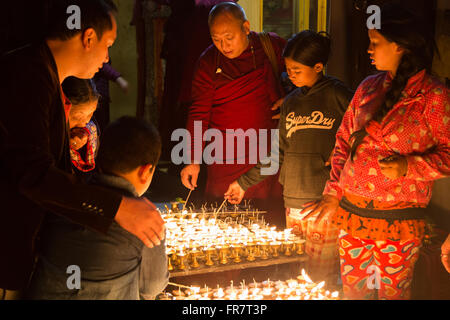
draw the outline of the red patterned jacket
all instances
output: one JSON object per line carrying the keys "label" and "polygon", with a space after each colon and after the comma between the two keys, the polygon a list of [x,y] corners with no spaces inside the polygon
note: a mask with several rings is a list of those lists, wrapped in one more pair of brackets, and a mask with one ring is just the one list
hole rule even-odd
{"label": "red patterned jacket", "polygon": [[[345,192],[367,198],[390,203],[407,202],[422,206],[426,206],[430,200],[433,180],[450,175],[450,106],[448,89],[439,81],[422,70],[409,79],[399,102],[395,104],[380,123],[370,119],[381,104],[392,80],[390,73],[382,73],[366,78],[359,86],[345,114],[341,125],[337,133],[331,173],[323,194],[337,195],[340,199]],[[378,160],[394,154],[405,155],[408,162],[408,170],[406,176],[391,180],[383,175],[378,164]],[[350,151],[349,138],[351,134],[365,126],[368,133],[359,147],[353,162],[349,157]]]}

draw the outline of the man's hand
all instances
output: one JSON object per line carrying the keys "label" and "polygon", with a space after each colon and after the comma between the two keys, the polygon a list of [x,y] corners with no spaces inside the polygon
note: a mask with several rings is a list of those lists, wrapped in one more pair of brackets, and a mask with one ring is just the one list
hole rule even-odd
{"label": "man's hand", "polygon": [[393,180],[401,177],[407,174],[408,167],[408,163],[405,156],[394,155],[380,160],[378,161],[381,171],[386,177]]}
{"label": "man's hand", "polygon": [[229,203],[234,204],[239,204],[242,200],[244,196],[245,192],[238,183],[236,180],[229,185],[228,189],[225,194],[225,199],[227,199]]}
{"label": "man's hand", "polygon": [[129,86],[128,81],[127,81],[122,77],[121,76],[116,79],[116,83],[117,83],[124,93],[128,93],[129,89]]}
{"label": "man's hand", "polygon": [[165,233],[164,221],[161,217],[155,206],[147,198],[136,199],[125,197],[124,196],[115,217],[116,222],[123,228],[136,236],[149,248],[160,245],[160,241],[164,239]]}
{"label": "man's hand", "polygon": [[[277,100],[272,107],[271,110],[274,111],[280,108],[284,101],[284,98],[280,98],[282,99]],[[280,119],[280,113],[277,114],[272,117],[272,119]]]}
{"label": "man's hand", "polygon": [[441,260],[444,266],[448,273],[450,273],[450,234],[449,234],[444,242],[441,247]]}
{"label": "man's hand", "polygon": [[[306,214],[304,217],[303,220],[310,216],[314,216],[317,215],[315,222],[317,225],[324,217],[327,221],[331,221],[331,220],[337,211],[339,204],[339,200],[337,197],[330,195],[323,195],[321,200],[314,201],[305,203],[303,206],[304,209],[299,214]],[[309,211],[311,211],[307,214],[306,213]]]}
{"label": "man's hand", "polygon": [[180,174],[181,176],[181,181],[185,187],[192,190],[196,188],[197,187],[197,183],[198,177],[200,170],[200,165],[198,164],[189,164],[183,168]]}
{"label": "man's hand", "polygon": [[88,140],[88,136],[87,132],[84,129],[76,127],[70,130],[70,145],[74,150],[78,150],[84,146],[87,142]]}

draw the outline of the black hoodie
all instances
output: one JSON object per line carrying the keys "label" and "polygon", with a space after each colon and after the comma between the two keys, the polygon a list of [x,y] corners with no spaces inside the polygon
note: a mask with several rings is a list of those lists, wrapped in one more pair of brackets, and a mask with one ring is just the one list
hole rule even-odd
{"label": "black hoodie", "polygon": [[[329,178],[329,169],[325,165],[335,145],[335,136],[345,112],[354,93],[338,79],[324,75],[312,88],[297,88],[286,97],[280,111],[279,134],[279,165],[281,169],[279,181],[283,186],[283,194],[286,208],[300,208],[304,201],[321,197],[326,182]],[[238,179],[239,185],[245,190],[265,179],[268,175],[262,175],[260,169],[269,165],[258,164]]]}

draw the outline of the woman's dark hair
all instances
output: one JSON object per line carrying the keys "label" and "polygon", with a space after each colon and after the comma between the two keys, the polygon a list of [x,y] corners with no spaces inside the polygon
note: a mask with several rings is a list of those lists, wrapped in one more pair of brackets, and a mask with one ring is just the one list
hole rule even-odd
{"label": "woman's dark hair", "polygon": [[144,120],[129,116],[124,116],[108,125],[102,136],[96,161],[99,167],[103,172],[108,174],[127,173],[143,165],[151,164],[155,166],[159,159],[161,151],[161,140],[157,129],[151,124]]}
{"label": "woman's dark hair", "polygon": [[98,100],[100,96],[96,89],[94,82],[90,79],[81,79],[74,77],[68,77],[62,82],[62,87],[64,94],[74,107],[75,106]]}
{"label": "woman's dark hair", "polygon": [[[117,12],[117,8],[112,0],[46,0],[49,1],[48,10],[48,21],[46,37],[50,39],[67,40],[71,38],[80,32],[84,33],[85,30],[89,28],[93,28],[97,34],[97,36],[100,40],[105,31],[109,30],[113,27],[110,14],[114,14]],[[71,15],[67,13],[68,6],[77,5],[80,9],[80,15],[81,29],[69,29],[67,26],[67,21]]]}
{"label": "woman's dark hair", "polygon": [[[437,51],[433,36],[428,26],[418,17],[413,14],[403,7],[395,3],[386,3],[381,10],[381,29],[376,30],[390,42],[394,42],[405,50],[397,69],[396,74],[381,106],[375,113],[371,119],[380,122],[391,108],[401,99],[403,91],[410,77],[424,69],[430,70],[434,52],[438,52]],[[353,159],[359,146],[364,138],[367,134],[365,128],[353,133],[350,138],[351,142],[353,140],[351,151],[351,158]]]}
{"label": "woman's dark hair", "polygon": [[297,62],[310,67],[314,67],[317,63],[321,63],[325,66],[328,61],[331,49],[331,40],[329,36],[326,32],[319,32],[319,33],[309,30],[305,30],[298,33],[289,39],[283,53],[283,57],[292,59]]}

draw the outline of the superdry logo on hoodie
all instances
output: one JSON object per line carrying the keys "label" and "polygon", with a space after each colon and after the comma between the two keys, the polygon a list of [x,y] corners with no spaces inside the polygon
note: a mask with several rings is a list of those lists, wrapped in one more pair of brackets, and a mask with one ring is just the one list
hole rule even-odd
{"label": "superdry logo on hoodie", "polygon": [[329,130],[333,128],[333,125],[336,119],[332,118],[328,118],[324,117],[323,113],[319,111],[313,111],[310,116],[296,116],[294,112],[289,113],[286,117],[286,128],[288,131],[286,137],[290,138],[292,134],[298,130],[313,128],[320,129],[325,129]]}

